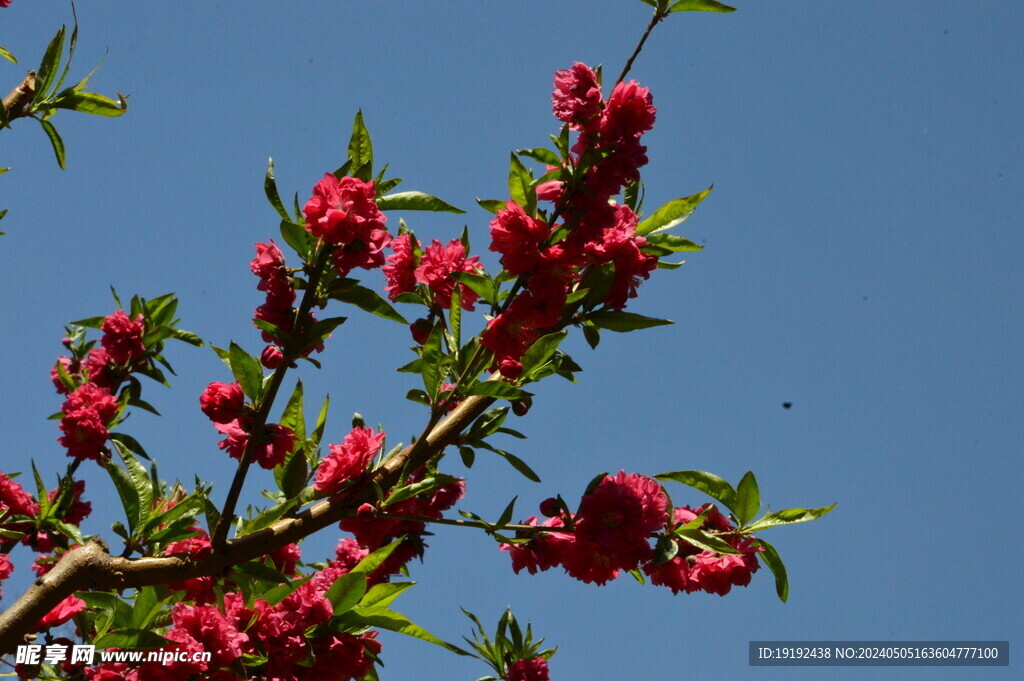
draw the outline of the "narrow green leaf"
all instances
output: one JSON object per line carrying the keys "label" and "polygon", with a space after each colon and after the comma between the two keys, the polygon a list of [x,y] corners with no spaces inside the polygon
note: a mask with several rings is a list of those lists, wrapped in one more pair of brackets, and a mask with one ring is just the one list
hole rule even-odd
{"label": "narrow green leaf", "polygon": [[298,441],[302,441],[306,439],[306,429],[304,411],[304,393],[302,381],[298,380],[295,386],[282,413],[279,424],[292,430]]}
{"label": "narrow green leaf", "polygon": [[466,212],[451,205],[437,197],[423,192],[415,191],[405,191],[383,196],[377,199],[378,208],[383,211],[388,210],[413,210],[435,212],[445,212],[459,214]]}
{"label": "narrow green leaf", "polygon": [[13,63],[18,64],[16,57],[8,50],[0,45],[0,57],[2,57]]}
{"label": "narrow green leaf", "polygon": [[273,159],[268,157],[268,165],[265,177],[264,187],[266,196],[271,205],[284,221],[289,221],[290,217],[281,199],[276,183]]}
{"label": "narrow green leaf", "polygon": [[710,496],[724,505],[729,509],[734,511],[736,492],[730,483],[718,476],[704,471],[694,470],[679,471],[662,473],[654,476],[657,480],[679,482],[699,490]]}
{"label": "narrow green leaf", "polygon": [[630,312],[611,310],[602,310],[589,315],[588,320],[598,327],[612,331],[621,333],[664,325],[674,324],[672,320],[658,319]]}
{"label": "narrow green leaf", "polygon": [[284,241],[301,257],[305,260],[308,260],[312,245],[310,236],[304,227],[288,219],[281,221],[279,230]]}
{"label": "narrow green leaf", "polygon": [[66,168],[64,143],[56,129],[48,120],[37,119],[50,141],[53,148],[58,165],[62,170]]}
{"label": "narrow green leaf", "polygon": [[836,505],[834,502],[831,506],[810,509],[800,508],[790,508],[768,513],[748,528],[750,532],[754,532],[775,526],[810,521],[821,517],[833,510]]}
{"label": "narrow green leaf", "polygon": [[743,477],[736,488],[735,507],[734,511],[741,526],[745,525],[751,521],[756,515],[760,509],[760,498],[758,485],[754,474],[749,470]]}
{"label": "narrow green leaf", "polygon": [[119,629],[106,634],[92,642],[100,649],[112,648],[127,649],[145,649],[158,648],[173,643],[163,637],[151,631],[138,629]]}
{"label": "narrow green leaf", "polygon": [[493,380],[479,382],[471,386],[465,390],[465,395],[476,395],[503,399],[514,400],[532,396],[532,394],[502,381]]}
{"label": "narrow green leaf", "polygon": [[413,586],[416,582],[384,582],[386,583],[376,584],[368,590],[359,602],[359,607],[370,607],[374,606],[385,607],[389,605],[402,593]]}
{"label": "narrow green leaf", "polygon": [[110,460],[105,467],[121,500],[127,521],[130,533],[134,534],[134,530],[138,523],[140,516],[140,500],[130,475],[124,468]]}
{"label": "narrow green leaf", "polygon": [[348,623],[371,626],[396,632],[426,641],[462,655],[468,655],[462,650],[445,642],[421,627],[415,624],[403,615],[383,607],[364,607],[358,606],[341,616],[342,621]]}
{"label": "narrow green leaf", "polygon": [[47,90],[51,84],[60,62],[63,50],[66,29],[63,25],[51,40],[45,52],[37,72],[35,86],[36,90],[34,98],[34,102],[42,102],[48,94]]}
{"label": "narrow green leaf", "polygon": [[[532,183],[533,179],[528,170],[516,154],[512,153],[510,159],[510,167],[508,179],[508,186],[511,199],[527,210],[528,214],[533,212],[529,200],[531,192],[530,187]],[[535,200],[535,192],[533,194]]]}
{"label": "narrow green leaf", "polygon": [[449,276],[456,281],[466,286],[476,293],[491,306],[497,305],[498,300],[497,293],[497,286],[493,280],[486,276],[481,274],[466,272],[454,272]]}
{"label": "narrow green leaf", "polygon": [[547,334],[536,340],[524,355],[522,360],[523,374],[529,378],[531,373],[540,368],[550,360],[561,343],[568,336],[568,331],[564,330],[558,332]]}
{"label": "narrow green leaf", "polygon": [[370,135],[366,127],[361,109],[356,114],[348,147],[348,156],[352,163],[352,167],[359,169],[365,166],[365,174],[367,179],[372,176],[373,150]]}
{"label": "narrow green leaf", "polygon": [[541,479],[532,469],[532,468],[519,458],[509,452],[503,450],[491,449],[504,458],[521,474],[528,479],[534,482],[540,483]]}
{"label": "narrow green leaf", "polygon": [[736,8],[724,4],[715,0],[679,0],[669,7],[668,13],[687,11],[702,11],[724,13],[730,13],[736,11]]}
{"label": "narrow green leaf", "polygon": [[703,550],[725,555],[740,555],[740,552],[721,539],[698,529],[686,529],[680,528],[674,533],[679,537],[686,541]]}
{"label": "narrow green leaf", "polygon": [[363,597],[367,590],[367,574],[360,571],[352,571],[339,577],[327,591],[324,595],[333,605],[333,611],[336,616],[351,610]]}
{"label": "narrow green leaf", "polygon": [[668,229],[686,220],[698,205],[712,190],[713,186],[696,194],[671,201],[659,208],[649,217],[640,222],[636,229],[636,234],[641,236]]}
{"label": "narrow green leaf", "polygon": [[54,107],[72,110],[84,113],[108,117],[117,117],[127,112],[127,101],[120,96],[118,102],[97,93],[72,91],[52,103]]}
{"label": "narrow green leaf", "polygon": [[759,558],[771,571],[775,578],[777,595],[782,602],[786,602],[788,598],[789,590],[787,571],[783,562],[776,549],[770,544],[762,539],[757,539],[754,543],[764,549],[758,553]]}
{"label": "narrow green leaf", "polygon": [[516,151],[517,154],[531,158],[548,166],[560,166],[561,160],[557,153],[549,149],[541,147],[532,149],[520,149]]}
{"label": "narrow green leaf", "polygon": [[229,347],[229,357],[230,367],[235,378],[242,388],[245,395],[254,401],[258,401],[262,391],[263,371],[259,362],[236,343],[232,341]]}
{"label": "narrow green leaf", "polygon": [[489,212],[496,214],[500,211],[506,208],[507,203],[508,202],[496,199],[481,199],[477,198],[476,201],[480,206]]}
{"label": "narrow green leaf", "polygon": [[351,285],[344,287],[339,287],[332,290],[329,295],[330,298],[355,305],[361,309],[389,320],[404,324],[408,324],[407,320],[376,292],[360,285]]}
{"label": "narrow green leaf", "polygon": [[136,526],[141,526],[145,525],[153,509],[154,501],[154,495],[153,484],[148,472],[126,445],[120,441],[112,440],[113,443],[125,465],[138,498],[139,508]]}
{"label": "narrow green leaf", "polygon": [[686,251],[698,251],[703,249],[703,246],[683,237],[677,235],[664,233],[657,233],[646,238],[647,245],[667,250],[671,252]]}

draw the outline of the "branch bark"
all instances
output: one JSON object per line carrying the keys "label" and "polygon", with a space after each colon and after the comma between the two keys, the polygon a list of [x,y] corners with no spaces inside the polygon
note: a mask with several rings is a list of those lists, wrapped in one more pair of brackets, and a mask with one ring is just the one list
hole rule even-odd
{"label": "branch bark", "polygon": [[232,566],[257,558],[303,538],[355,514],[360,505],[377,501],[373,482],[386,490],[397,484],[403,469],[416,470],[447,446],[494,402],[494,398],[470,396],[432,429],[421,446],[410,445],[360,482],[310,506],[293,517],[287,517],[262,530],[227,541],[222,548],[205,560],[197,561],[172,556],[129,559],[110,555],[105,544],[97,539],[66,554],[49,573],[40,579],[0,616],[0,654],[12,653],[23,642],[36,623],[66,597],[77,591],[88,590],[106,591],[170,583],[194,577],[224,575]]}
{"label": "branch bark", "polygon": [[7,116],[9,122],[24,115],[24,111],[35,95],[36,73],[30,69],[22,82],[4,98],[3,103]]}

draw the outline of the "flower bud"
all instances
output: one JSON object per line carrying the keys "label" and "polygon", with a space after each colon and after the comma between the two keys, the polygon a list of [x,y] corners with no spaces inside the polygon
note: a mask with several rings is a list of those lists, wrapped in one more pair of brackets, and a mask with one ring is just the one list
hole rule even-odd
{"label": "flower bud", "polygon": [[418,319],[410,325],[410,331],[414,340],[417,344],[424,345],[429,338],[433,326],[429,320],[422,318]]}

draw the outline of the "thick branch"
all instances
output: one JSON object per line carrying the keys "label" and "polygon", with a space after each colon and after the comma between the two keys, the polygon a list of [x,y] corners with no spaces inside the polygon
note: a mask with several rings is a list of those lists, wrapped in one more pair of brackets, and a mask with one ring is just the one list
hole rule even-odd
{"label": "thick branch", "polygon": [[2,101],[9,121],[23,116],[28,104],[31,102],[35,94],[36,72],[30,70],[22,82]]}
{"label": "thick branch", "polygon": [[447,446],[494,402],[494,398],[472,396],[467,398],[443,421],[433,428],[421,446],[410,445],[387,461],[370,476],[359,483],[315,504],[292,517],[285,518],[257,532],[227,541],[223,548],[205,560],[195,561],[174,556],[131,559],[111,556],[102,542],[97,540],[66,554],[54,568],[0,615],[0,654],[11,653],[36,623],[66,597],[80,590],[108,591],[176,582],[193,577],[222,575],[235,565],[258,558],[353,515],[360,505],[377,501],[373,481],[385,490],[394,486],[408,463],[411,471],[421,466]]}

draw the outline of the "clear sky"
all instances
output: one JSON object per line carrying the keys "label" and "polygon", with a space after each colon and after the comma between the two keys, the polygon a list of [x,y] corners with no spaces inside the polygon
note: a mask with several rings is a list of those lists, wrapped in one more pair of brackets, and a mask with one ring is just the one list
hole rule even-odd
{"label": "clear sky", "polygon": [[[677,325],[606,338],[594,353],[577,338],[568,348],[585,370],[575,387],[556,378],[540,385],[533,411],[516,425],[530,440],[508,444],[544,478],[540,485],[512,476],[502,460],[479,460],[460,507],[493,517],[517,493],[523,517],[556,491],[575,499],[598,471],[708,469],[734,481],[752,468],[771,507],[840,505],[823,521],[767,532],[790,568],[791,601],[779,603],[767,570],[730,596],[679,595],[624,579],[600,589],[555,572],[514,576],[507,557],[482,535],[442,528],[397,609],[451,641],[469,630],[460,605],[493,623],[507,604],[560,648],[551,669],[559,681],[713,677],[744,679],[1013,679],[1011,669],[758,669],[747,667],[747,641],[762,639],[1010,640],[1014,656],[1023,640],[1020,542],[1024,308],[1022,268],[1024,6],[1016,2],[741,2],[733,15],[677,14],[658,27],[631,74],[652,90],[658,111],[645,177],[650,206],[715,185],[713,194],[679,232],[707,246],[677,272],[658,271],[629,310],[676,320]],[[647,23],[648,8],[635,0],[560,3],[120,3],[80,2],[79,74],[110,52],[93,85],[99,92],[131,94],[129,114],[115,121],[61,112],[54,120],[68,145],[68,171],[57,170],[45,138],[31,120],[1,133],[0,207],[11,210],[0,227],[0,289],[3,301],[0,469],[56,471],[65,461],[50,414],[61,404],[48,379],[66,321],[113,311],[108,285],[150,297],[176,290],[183,325],[211,342],[261,348],[249,315],[262,298],[248,269],[253,243],[276,235],[277,219],[262,194],[266,157],[274,156],[283,193],[305,199],[319,176],[341,164],[353,114],[362,107],[380,159],[411,188],[429,191],[469,211],[465,216],[406,215],[420,238],[452,239],[468,223],[476,252],[486,254],[488,216],[473,198],[504,197],[509,149],[543,145],[556,127],[549,105],[552,72],[579,59],[617,73]],[[416,377],[392,372],[411,358],[403,328],[356,314],[328,343],[324,372],[302,371],[311,402],[330,391],[334,406],[327,439],[338,442],[355,410],[403,441],[422,428],[423,411],[402,398]],[[229,378],[211,350],[180,346],[168,354],[179,372],[172,391],[146,386],[163,419],[135,415],[126,426],[158,460],[164,477],[207,477],[223,495],[233,468],[196,401],[206,382]],[[23,59],[22,67],[0,62],[4,92],[15,85],[71,11],[68,3],[17,1],[0,15],[0,43]],[[487,668],[411,639],[385,634],[384,679],[476,679]],[[86,470],[87,496],[97,509],[85,529],[105,534],[117,511],[112,485],[99,470]],[[323,559],[338,539],[329,531],[303,545],[305,558]],[[3,596],[10,599],[28,581],[22,564]],[[678,486],[670,489],[677,504],[707,500]]]}

